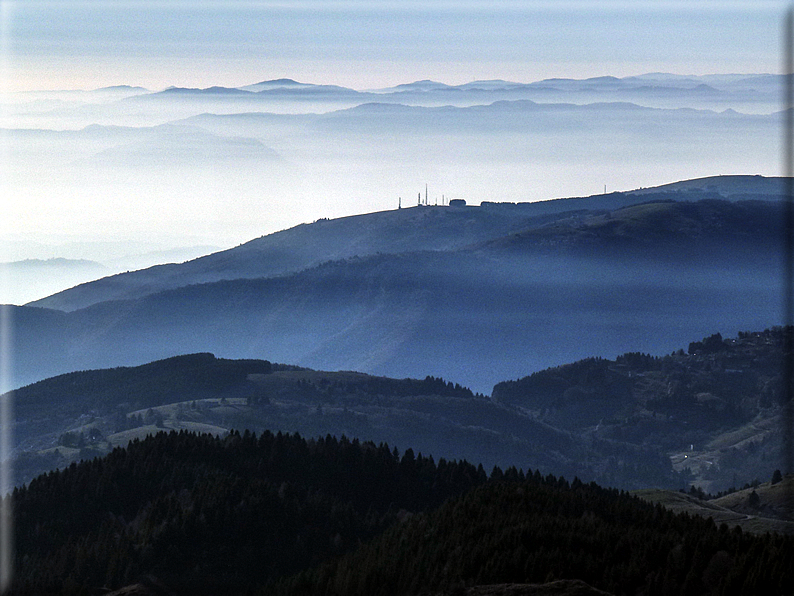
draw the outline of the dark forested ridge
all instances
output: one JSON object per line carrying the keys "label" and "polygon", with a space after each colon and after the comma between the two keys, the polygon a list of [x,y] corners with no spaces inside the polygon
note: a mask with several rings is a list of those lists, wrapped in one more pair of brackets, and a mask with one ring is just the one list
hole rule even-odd
{"label": "dark forested ridge", "polygon": [[616,490],[515,468],[495,468],[489,477],[481,466],[423,456],[409,449],[402,454],[388,446],[330,437],[306,440],[297,435],[232,433],[225,438],[165,431],[99,458],[42,476],[14,492],[16,547],[14,594],[95,594],[144,581],[172,594],[395,594],[462,593],[466,586],[506,583],[542,583],[557,579],[578,580],[615,594],[720,594],[781,593],[793,582],[794,540],[777,535],[751,536],[701,518],[677,515]]}
{"label": "dark forested ridge", "polygon": [[81,371],[61,375],[32,384],[16,391],[18,414],[24,418],[34,415],[37,410],[47,409],[48,413],[64,416],[117,407],[121,398],[134,410],[183,400],[187,395],[196,399],[244,396],[248,374],[267,374],[273,371],[297,368],[283,365],[275,365],[265,360],[233,360],[217,359],[213,354],[189,354],[170,358],[135,367],[120,367],[112,369]]}
{"label": "dark forested ridge", "polygon": [[541,583],[559,579],[578,579],[613,594],[788,594],[794,579],[794,538],[777,535],[751,536],[723,525],[717,527],[711,519],[678,515],[618,491],[537,473],[522,479],[493,473],[489,483],[450,501],[434,512],[414,516],[406,523],[391,527],[380,537],[342,558],[283,582],[276,593],[344,595],[465,594],[464,586],[507,583]]}
{"label": "dark forested ridge", "polygon": [[466,462],[435,461],[409,449],[402,454],[388,446],[328,437],[307,441],[299,436],[267,433],[257,436],[246,431],[224,437],[164,432],[113,451],[102,459],[94,459],[39,477],[13,494],[16,540],[15,593],[91,593],[102,587],[118,588],[151,573],[182,594],[234,594],[284,575],[293,573],[349,550],[400,519],[431,508],[487,480],[486,471]]}
{"label": "dark forested ridge", "polygon": [[[739,486],[779,464],[784,328],[776,328],[725,338],[715,333],[663,357],[634,352],[613,359],[590,358],[496,385],[491,399],[442,378],[393,379],[352,372],[322,372],[260,360],[227,360],[196,353],[136,367],[69,373],[18,390],[19,429],[42,431],[56,446],[29,452],[29,458],[68,457],[86,460],[37,477],[14,491],[17,572],[13,594],[97,594],[142,582],[161,594],[482,594],[492,584],[541,584],[568,579],[547,589],[600,590],[615,594],[718,594],[783,593],[794,579],[794,544],[790,536],[752,534],[688,514],[676,514],[617,489],[602,488],[588,479],[634,487],[694,482],[712,491],[726,482]],[[768,489],[731,493],[719,500],[721,512],[756,519],[786,500],[773,501],[772,489],[791,485],[789,477]],[[248,421],[274,432],[227,431]],[[499,463],[489,474],[473,452]],[[718,509],[700,504],[700,517]]]}

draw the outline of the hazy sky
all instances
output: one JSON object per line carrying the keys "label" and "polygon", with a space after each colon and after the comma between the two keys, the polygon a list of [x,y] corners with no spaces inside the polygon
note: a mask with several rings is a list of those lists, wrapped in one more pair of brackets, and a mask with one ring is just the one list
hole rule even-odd
{"label": "hazy sky", "polygon": [[659,71],[692,74],[735,72],[779,72],[782,2],[713,0],[597,2],[593,1],[347,1],[218,1],[214,2],[131,0],[122,1],[0,0],[5,66],[4,88],[16,90],[94,88],[123,83],[157,89],[170,85],[204,87],[214,85],[237,86],[285,76],[308,82],[340,84],[364,89],[429,78],[455,84],[477,79],[501,78],[526,82],[551,77],[621,76]]}
{"label": "hazy sky", "polygon": [[[688,74],[780,72],[782,23],[786,2],[758,0],[734,1],[717,0],[596,2],[592,1],[379,0],[215,1],[202,3],[191,0],[0,0],[0,91],[92,89],[115,85],[135,85],[157,90],[171,85],[188,87],[239,86],[282,77],[369,90],[428,78],[455,85],[477,79],[502,79],[525,82],[554,77],[626,76],[654,72]],[[197,235],[196,244],[236,242],[315,218],[393,207],[395,197],[409,195],[403,186],[388,186],[378,167],[371,173],[378,185],[357,192],[367,199],[349,205],[335,196],[348,190],[330,186],[330,178],[319,174],[302,197],[301,209],[260,200],[259,187],[270,175],[248,180],[234,176],[234,182],[249,189],[247,195],[234,195],[225,180],[188,180],[172,188],[142,175],[111,188],[78,171],[66,183],[50,175],[41,159],[29,165],[39,168],[31,185],[20,181],[3,196],[7,208],[0,211],[0,241],[13,232],[28,238],[33,233],[84,237],[87,233],[136,236],[159,229],[169,237]],[[600,172],[596,183],[571,190],[560,184],[538,196],[527,193],[521,201],[596,191],[602,184]],[[440,192],[471,193],[471,188],[443,188],[441,173],[412,171],[420,185],[429,180]],[[637,176],[639,180],[606,179],[611,188],[674,181]],[[559,173],[538,170],[535,178],[546,183]],[[184,219],[189,211],[207,230]],[[0,129],[0,151],[9,152]],[[2,171],[4,160],[0,152],[0,178],[9,178]],[[706,169],[708,174],[741,172]],[[298,183],[308,184],[306,176],[295,176]],[[750,173],[768,172],[776,163]],[[615,163],[615,168],[631,168],[632,164]],[[447,177],[461,179],[456,171]]]}

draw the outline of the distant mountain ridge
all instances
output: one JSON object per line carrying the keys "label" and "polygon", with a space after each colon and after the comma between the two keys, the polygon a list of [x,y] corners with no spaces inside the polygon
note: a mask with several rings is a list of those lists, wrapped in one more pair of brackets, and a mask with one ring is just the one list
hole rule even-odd
{"label": "distant mountain ridge", "polygon": [[767,177],[758,175],[750,176],[713,176],[675,182],[650,188],[637,189],[629,192],[633,194],[648,194],[671,191],[690,192],[715,193],[728,199],[736,196],[746,199],[766,197],[774,198],[784,196],[786,191],[786,179],[782,177]]}
{"label": "distant mountain ridge", "polygon": [[[573,221],[565,220],[515,234],[491,242],[488,246],[500,246],[514,250],[551,249],[574,251],[609,251],[619,261],[626,250],[633,256],[654,254],[661,259],[679,259],[683,256],[695,260],[694,253],[724,250],[725,244],[732,244],[732,251],[741,248],[749,259],[753,254],[764,258],[780,250],[783,231],[781,226],[783,215],[781,205],[775,202],[739,201],[728,203],[724,200],[708,199],[677,201],[670,199],[662,202],[641,203],[602,213],[596,213]],[[715,186],[711,186],[708,193],[686,191],[697,196],[713,196]],[[635,196],[660,197],[658,193],[638,192]],[[678,196],[680,191],[674,190],[670,195]],[[768,198],[775,195],[753,195]]]}
{"label": "distant mountain ridge", "polygon": [[373,90],[359,90],[339,85],[306,83],[284,78],[233,87],[212,86],[205,88],[189,88],[172,87],[159,91],[139,91],[123,101],[137,104],[157,102],[170,96],[209,102],[224,95],[231,101],[256,106],[288,97],[297,101],[320,101],[349,106],[367,102],[383,102],[433,106],[451,105],[466,106],[491,103],[502,100],[529,100],[545,103],[635,102],[646,107],[668,108],[685,107],[721,110],[732,108],[743,113],[770,113],[779,109],[782,85],[781,75],[765,74],[686,76],[658,73],[618,78],[611,75],[586,79],[547,79],[531,82],[487,80],[453,84],[429,80],[421,80]]}
{"label": "distant mountain ridge", "polygon": [[586,97],[586,102],[601,101],[629,101],[636,98],[642,105],[669,106],[669,99],[684,96],[699,103],[705,101],[707,105],[718,105],[722,102],[731,101],[745,102],[748,107],[762,98],[766,106],[779,105],[782,81],[779,75],[767,74],[690,76],[659,73],[649,73],[643,75],[622,77],[604,76],[584,79],[552,78],[527,83],[501,80],[473,81],[457,85],[451,85],[435,81],[419,81],[376,90],[379,95],[401,97],[438,95],[452,101],[459,101],[466,97],[488,97],[493,101],[500,99],[532,99],[538,101],[572,101],[579,104]]}
{"label": "distant mountain ridge", "polygon": [[[548,222],[567,212],[590,210],[609,210],[657,199],[688,201],[719,197],[734,200],[752,198],[779,199],[784,193],[783,179],[757,176],[719,176],[674,183],[653,189],[645,189],[579,198],[550,200],[533,203],[509,204],[484,202],[479,208],[409,209],[381,212],[307,224],[256,239],[237,247],[203,257],[178,265],[164,265],[105,278],[32,302],[30,306],[72,311],[106,300],[142,297],[155,292],[187,285],[229,279],[269,277],[293,273],[327,261],[385,253],[400,253],[427,250],[452,250],[490,241],[530,229],[544,230],[533,234],[548,234]],[[758,235],[759,240],[769,240],[769,235]]]}
{"label": "distant mountain ridge", "polygon": [[[712,191],[670,191],[653,194],[620,193],[528,204],[486,203],[479,207],[416,207],[307,224],[179,265],[168,265],[102,279],[13,311],[18,385],[70,370],[137,364],[182,353],[211,352],[226,358],[260,358],[265,354],[276,360],[323,370],[353,370],[393,377],[449,376],[482,393],[501,380],[590,355],[610,356],[627,349],[659,354],[674,349],[694,334],[768,327],[779,322],[781,251],[777,241],[779,196],[766,195],[771,201],[745,200],[737,193],[728,201]],[[50,309],[61,301],[64,311]]]}

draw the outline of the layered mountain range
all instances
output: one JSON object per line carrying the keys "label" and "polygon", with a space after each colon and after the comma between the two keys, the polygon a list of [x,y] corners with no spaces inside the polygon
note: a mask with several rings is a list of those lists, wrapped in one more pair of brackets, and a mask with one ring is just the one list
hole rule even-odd
{"label": "layered mountain range", "polygon": [[[302,222],[413,205],[429,185],[429,203],[442,205],[455,196],[474,202],[527,202],[648,186],[720,173],[777,174],[782,148],[781,78],[776,75],[724,75],[689,77],[656,74],[637,77],[527,82],[479,81],[458,85],[421,81],[381,90],[358,90],[277,79],[234,88],[148,90],[132,87],[79,91],[1,94],[8,117],[0,123],[8,150],[7,193],[16,199],[8,204],[7,219],[25,223],[36,213],[36,226],[11,230],[25,239],[50,244],[51,235],[70,234],[69,240],[171,241],[171,247],[203,245],[232,246],[265,233],[292,228]],[[81,257],[105,263],[106,257],[96,251]],[[41,258],[32,248],[24,256],[4,259]]]}
{"label": "layered mountain range", "polygon": [[464,459],[487,466],[529,466],[616,486],[632,488],[683,488],[694,482],[700,489],[715,492],[770,476],[781,464],[782,442],[783,330],[778,328],[761,332],[741,332],[737,338],[723,338],[717,333],[661,358],[632,351],[613,359],[591,358],[536,372],[517,380],[497,383],[489,397],[442,378],[398,379],[347,371],[327,372],[257,360],[227,360],[208,354],[181,355],[139,366],[67,373],[23,387],[15,392],[16,483],[26,483],[40,473],[101,454],[164,429],[225,434],[234,429],[299,433],[308,437],[333,435],[411,447],[438,457]]}
{"label": "layered mountain range", "polygon": [[482,80],[456,85],[429,80],[417,81],[382,89],[358,90],[341,86],[300,82],[287,78],[268,80],[238,87],[213,86],[206,88],[169,87],[163,90],[153,90],[125,85],[88,91],[37,92],[8,95],[5,100],[21,105],[19,115],[33,117],[46,110],[48,100],[58,99],[75,119],[85,119],[105,112],[100,105],[121,102],[131,119],[156,116],[158,108],[177,99],[186,107],[191,104],[217,107],[219,99],[237,111],[276,111],[289,102],[294,113],[324,111],[328,109],[378,102],[432,107],[448,105],[462,107],[504,101],[529,100],[542,103],[569,103],[574,104],[626,102],[657,108],[689,107],[719,111],[729,109],[747,113],[770,113],[780,105],[782,76],[769,74],[685,76],[662,73],[649,74],[619,78],[608,76],[585,79],[548,79],[527,83],[499,80]]}
{"label": "layered mountain range", "polygon": [[780,217],[781,181],[758,177],[717,177],[666,189],[522,204],[486,203],[479,206],[422,206],[306,224],[191,261],[107,277],[13,310],[16,386],[71,370],[137,364],[184,353],[209,352],[228,358],[262,358],[326,370],[353,370],[396,377],[444,375],[485,394],[499,381],[586,356],[613,356],[628,350],[658,354],[674,350],[697,336],[768,327],[780,321],[781,264]]}
{"label": "layered mountain range", "polygon": [[[497,582],[545,582],[565,576],[561,591],[670,593],[774,592],[787,584],[790,541],[775,537],[753,538],[705,520],[680,517],[595,484],[730,492],[728,502],[696,506],[750,531],[785,531],[790,481],[781,477],[784,357],[782,207],[790,180],[754,175],[700,177],[713,172],[773,172],[779,160],[780,75],[648,76],[535,82],[479,81],[456,86],[430,81],[365,91],[279,79],[233,88],[149,90],[126,86],[81,92],[2,95],[11,117],[0,124],[9,147],[9,218],[57,229],[95,230],[117,225],[128,235],[182,233],[226,246],[216,236],[252,238],[266,230],[284,229],[199,258],[103,277],[4,311],[14,345],[10,360],[14,396],[19,593],[107,591],[125,586],[120,593],[371,593],[374,585],[406,593],[535,593],[532,586],[485,586]],[[697,499],[658,491],[647,498],[689,508]],[[603,188],[604,194],[544,201],[548,197]]]}
{"label": "layered mountain range", "polygon": [[[741,448],[721,473],[704,462],[720,460],[717,436],[740,429],[762,439],[773,420],[775,372],[754,370],[753,357],[776,367],[762,336],[736,366],[697,353],[662,365],[652,359],[685,348],[694,338],[770,328],[780,321],[782,280],[781,211],[785,180],[739,175],[686,181],[661,188],[523,204],[486,202],[478,206],[421,206],[306,224],[190,261],[107,277],[12,310],[17,386],[71,371],[141,365],[186,354],[207,353],[180,373],[188,384],[171,396],[146,397],[157,383],[148,378],[139,386],[105,375],[107,401],[85,402],[99,381],[67,383],[39,396],[40,383],[19,390],[20,448],[44,458],[32,462],[31,471],[61,462],[54,450],[64,432],[88,432],[88,418],[96,418],[101,437],[119,433],[119,445],[130,438],[130,430],[173,419],[172,427],[220,432],[233,426],[348,435],[407,444],[440,454],[491,463],[523,463],[615,483],[672,486],[694,474],[702,486],[724,487],[752,472],[739,466]],[[288,362],[293,369],[242,383],[263,364],[241,373],[240,386],[214,394],[189,379],[203,379],[215,361]],[[587,357],[607,360],[587,367],[586,382],[576,377],[548,385],[509,381]],[[442,377],[469,389],[447,392],[446,385],[383,390],[403,378],[438,379]],[[741,380],[754,395],[750,406],[724,388]],[[648,354],[631,365],[612,359],[626,352]],[[199,402],[223,398],[244,400],[231,408]],[[697,371],[714,369],[723,375],[705,382]],[[143,416],[139,423],[119,423],[121,417]],[[718,426],[701,425],[703,414]],[[266,408],[254,407],[264,395]],[[216,406],[223,415],[207,414]]]}

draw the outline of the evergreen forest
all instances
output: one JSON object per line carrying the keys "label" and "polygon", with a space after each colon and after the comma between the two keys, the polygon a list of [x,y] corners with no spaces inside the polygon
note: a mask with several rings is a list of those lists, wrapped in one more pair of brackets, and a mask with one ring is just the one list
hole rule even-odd
{"label": "evergreen forest", "polygon": [[99,594],[144,582],[172,594],[460,594],[471,586],[501,583],[541,583],[559,579],[578,580],[613,594],[784,594],[794,582],[794,537],[775,534],[752,535],[700,517],[673,513],[619,490],[516,468],[486,470],[465,461],[434,460],[431,456],[341,437],[306,439],[297,434],[232,432],[225,437],[176,431],[160,433],[115,449],[110,454],[41,476],[13,492],[16,542],[14,594]]}

